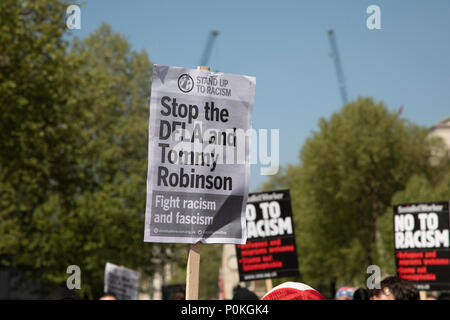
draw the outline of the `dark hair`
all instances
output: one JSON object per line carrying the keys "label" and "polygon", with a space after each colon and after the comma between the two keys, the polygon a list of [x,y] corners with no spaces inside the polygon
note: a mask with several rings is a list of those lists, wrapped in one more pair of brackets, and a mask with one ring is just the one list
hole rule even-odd
{"label": "dark hair", "polygon": [[233,296],[232,300],[259,300],[256,294],[244,287],[240,287],[238,284],[237,286],[233,288]]}
{"label": "dark hair", "polygon": [[450,292],[448,291],[443,291],[445,292],[441,292],[438,297],[438,300],[450,300]]}
{"label": "dark hair", "polygon": [[370,297],[376,296],[380,294],[385,288],[389,289],[396,300],[420,300],[419,293],[418,289],[415,287],[408,281],[395,276],[390,276],[381,281],[380,285],[381,289],[373,289],[369,290]]}
{"label": "dark hair", "polygon": [[367,289],[363,288],[359,288],[354,292],[353,296],[353,300],[369,300],[369,291]]}

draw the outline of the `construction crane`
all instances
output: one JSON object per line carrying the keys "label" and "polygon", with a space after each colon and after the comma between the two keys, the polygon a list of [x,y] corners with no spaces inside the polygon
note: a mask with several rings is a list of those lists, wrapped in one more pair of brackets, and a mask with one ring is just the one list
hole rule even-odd
{"label": "construction crane", "polygon": [[346,89],[343,72],[339,56],[335,37],[333,28],[332,29],[328,30],[328,34],[331,48],[331,56],[334,61],[337,75],[338,84],[341,95],[343,105],[347,104],[348,101]]}
{"label": "construction crane", "polygon": [[217,30],[213,30],[209,35],[206,46],[203,53],[200,63],[200,66],[208,66],[208,64],[212,49],[214,42],[216,38],[219,34],[219,31]]}

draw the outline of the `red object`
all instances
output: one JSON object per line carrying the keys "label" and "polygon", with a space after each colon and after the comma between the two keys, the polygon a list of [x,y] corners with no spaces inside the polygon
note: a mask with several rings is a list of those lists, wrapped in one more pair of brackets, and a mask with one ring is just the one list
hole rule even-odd
{"label": "red object", "polygon": [[225,293],[223,277],[223,273],[222,268],[220,268],[219,273],[218,285],[219,289],[219,300],[224,300],[225,298]]}
{"label": "red object", "polygon": [[325,300],[325,298],[316,290],[305,284],[297,282],[286,282],[277,286],[264,295],[263,300]]}

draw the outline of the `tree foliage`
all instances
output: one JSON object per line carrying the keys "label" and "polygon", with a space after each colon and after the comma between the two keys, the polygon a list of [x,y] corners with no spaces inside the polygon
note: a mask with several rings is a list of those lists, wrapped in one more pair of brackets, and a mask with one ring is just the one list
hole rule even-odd
{"label": "tree foliage", "polygon": [[357,100],[344,106],[339,112],[335,112],[329,119],[319,119],[319,130],[313,132],[302,147],[300,155],[300,164],[296,170],[290,168],[288,177],[276,178],[275,183],[284,180],[290,188],[296,229],[300,271],[305,282],[318,286],[325,286],[331,279],[335,279],[341,284],[364,283],[366,269],[369,265],[378,264],[382,266],[391,261],[386,257],[391,254],[383,244],[381,236],[384,232],[380,220],[391,206],[392,198],[397,191],[403,190],[411,177],[415,174],[421,174],[429,179],[434,179],[442,169],[441,165],[431,165],[429,160],[433,150],[441,146],[437,140],[428,138],[426,129],[399,117],[397,113],[389,111],[385,105],[370,98],[358,98]]}
{"label": "tree foliage", "polygon": [[[67,43],[61,40],[64,28],[61,17],[55,12],[64,12],[64,5],[56,1],[1,1],[0,6],[1,25],[0,40],[0,105],[2,113],[0,125],[0,198],[0,228],[1,232],[0,255],[2,265],[28,266],[24,269],[40,270],[44,273],[44,251],[48,250],[43,243],[43,232],[39,220],[43,218],[41,214],[49,204],[57,202],[65,209],[69,208],[69,201],[58,201],[68,198],[79,181],[74,173],[76,162],[73,147],[75,124],[68,120],[72,111],[65,108],[70,90],[70,67],[67,63],[66,52]],[[58,223],[54,218],[51,223],[56,227]]]}
{"label": "tree foliage", "polygon": [[63,39],[65,30],[64,17],[67,4],[57,1],[20,1],[6,0],[0,2],[0,106],[2,113],[0,127],[0,265],[13,267],[42,280],[43,288],[51,288],[56,285],[65,285],[67,266],[74,264],[80,266],[82,275],[82,297],[96,298],[102,293],[104,266],[107,261],[139,270],[144,277],[159,268],[158,264],[166,263],[174,246],[143,243],[146,187],[148,108],[152,67],[145,51],[137,52],[132,50],[126,38],[113,32],[109,26],[103,25],[94,33],[82,40],[75,38],[70,44]]}

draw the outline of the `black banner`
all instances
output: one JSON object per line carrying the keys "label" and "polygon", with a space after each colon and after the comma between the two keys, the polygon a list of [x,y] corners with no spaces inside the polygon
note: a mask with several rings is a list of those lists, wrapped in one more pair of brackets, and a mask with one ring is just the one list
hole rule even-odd
{"label": "black banner", "polygon": [[291,207],[289,190],[280,190],[276,191],[253,193],[249,194],[246,210],[247,230],[247,243],[244,245],[237,245],[236,248],[240,281],[244,281],[291,276],[297,276],[299,273],[295,239],[294,226]]}
{"label": "black banner", "polygon": [[449,202],[435,202],[433,203],[423,203],[401,204],[394,206],[394,235],[395,255],[397,272],[398,276],[414,283],[419,290],[450,290],[450,247]]}

